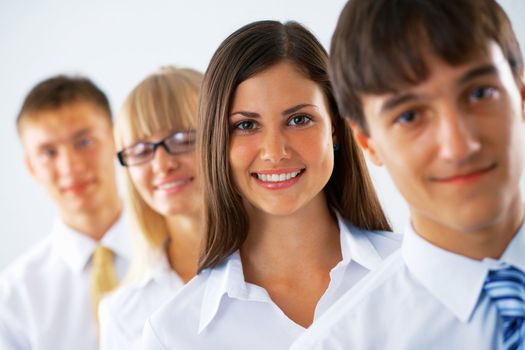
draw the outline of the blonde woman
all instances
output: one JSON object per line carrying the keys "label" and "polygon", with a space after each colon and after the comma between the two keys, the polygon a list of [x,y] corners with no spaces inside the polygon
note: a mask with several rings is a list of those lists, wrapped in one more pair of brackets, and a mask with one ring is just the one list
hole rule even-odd
{"label": "blonde woman", "polygon": [[128,208],[131,213],[131,221],[141,235],[137,245],[140,250],[127,284],[103,301],[100,308],[100,340],[102,349],[132,349],[140,347],[140,338],[144,322],[152,313],[173,295],[196,274],[202,227],[202,198],[194,152],[195,144],[195,127],[199,90],[203,74],[193,70],[165,67],[144,79],[128,96],[115,124],[115,136],[119,161],[124,168],[127,187]]}

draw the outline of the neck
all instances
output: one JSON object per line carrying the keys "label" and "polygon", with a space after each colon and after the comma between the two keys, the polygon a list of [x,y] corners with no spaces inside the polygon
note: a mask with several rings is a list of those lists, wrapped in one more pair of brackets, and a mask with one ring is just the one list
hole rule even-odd
{"label": "neck", "polygon": [[313,321],[316,306],[330,284],[330,271],[342,259],[339,230],[336,220],[329,210],[324,195],[320,195],[313,199],[310,203],[293,214],[281,216],[264,214],[260,211],[249,209],[250,228],[246,241],[241,248],[241,256],[245,281],[265,288],[273,301],[291,320],[304,327],[308,327]]}
{"label": "neck", "polygon": [[263,285],[266,278],[277,279],[288,279],[292,276],[296,276],[299,271],[330,271],[341,259],[341,254],[339,232],[337,221],[328,208],[325,198],[321,196],[319,200],[314,200],[304,208],[290,215],[280,216],[263,213],[259,210],[249,210],[250,228],[247,238],[241,249],[241,257],[246,280]]}
{"label": "neck", "polygon": [[446,250],[472,259],[479,260],[486,258],[499,259],[517,233],[523,222],[524,216],[524,207],[520,196],[517,197],[507,209],[501,211],[501,214],[482,226],[467,230],[451,227],[446,227],[426,218],[415,216],[412,217],[412,223],[416,231],[422,238],[439,247]]}
{"label": "neck", "polygon": [[203,229],[202,224],[202,217],[199,212],[193,215],[179,215],[166,217],[169,234],[169,243],[167,247],[167,253],[170,264],[173,270],[175,270],[184,282],[188,281],[196,275],[197,268]]}
{"label": "neck", "polygon": [[99,241],[105,234],[115,223],[120,217],[122,209],[122,205],[119,199],[115,196],[115,200],[111,202],[105,202],[103,206],[98,206],[95,210],[76,212],[78,213],[61,213],[61,218],[65,225],[97,241]]}

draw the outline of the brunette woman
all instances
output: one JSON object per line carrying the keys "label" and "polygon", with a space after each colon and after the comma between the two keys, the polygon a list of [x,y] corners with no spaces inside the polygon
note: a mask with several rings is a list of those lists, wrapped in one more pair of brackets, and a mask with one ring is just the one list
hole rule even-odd
{"label": "brunette woman", "polygon": [[236,31],[222,43],[212,58],[204,79],[199,116],[198,155],[202,167],[205,199],[205,228],[204,249],[200,259],[199,274],[172,300],[155,313],[145,326],[144,345],[148,349],[286,349],[301,333],[324,313],[337,299],[399,246],[399,235],[385,232],[390,229],[375,193],[362,156],[349,129],[339,116],[327,74],[328,57],[322,46],[310,32],[299,24],[262,21],[250,24]]}

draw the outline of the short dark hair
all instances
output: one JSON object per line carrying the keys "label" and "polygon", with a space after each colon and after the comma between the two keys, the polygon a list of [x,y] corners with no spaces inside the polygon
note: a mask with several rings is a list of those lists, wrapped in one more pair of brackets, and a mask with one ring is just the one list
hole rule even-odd
{"label": "short dark hair", "polygon": [[94,106],[101,109],[107,117],[111,124],[111,113],[109,101],[104,93],[90,80],[84,77],[78,76],[73,76],[59,75],[47,79],[39,83],[33,87],[24,100],[16,121],[17,129],[20,135],[22,123],[31,118],[36,113],[45,110],[49,110],[58,109],[64,106],[79,102],[85,102],[90,103]]}
{"label": "short dark hair", "polygon": [[487,41],[492,40],[499,45],[510,66],[516,81],[520,87],[523,73],[523,61],[518,42],[508,18],[498,2],[491,0],[349,0],[341,14],[331,44],[330,76],[334,85],[336,98],[342,115],[349,118],[358,124],[364,132],[368,132],[360,98],[360,94],[379,94],[399,91],[403,87],[423,82],[431,72],[424,58],[424,52],[429,50],[450,65],[463,64],[487,52]]}
{"label": "short dark hair", "polygon": [[328,102],[336,136],[341,148],[334,156],[334,171],[324,189],[329,206],[358,227],[370,230],[390,230],[389,224],[383,212],[371,180],[362,154],[349,128],[339,114],[328,75],[328,54],[310,31],[297,22],[258,21],[240,28],[223,41],[213,56],[206,72],[201,91],[197,148],[202,172],[205,198],[205,234],[202,253],[199,264],[199,270],[212,267],[222,262],[242,245],[248,233],[249,223],[243,202],[232,176],[229,161],[230,126],[229,119],[232,101],[238,86],[244,81],[282,61],[290,62],[306,77],[321,88]]}

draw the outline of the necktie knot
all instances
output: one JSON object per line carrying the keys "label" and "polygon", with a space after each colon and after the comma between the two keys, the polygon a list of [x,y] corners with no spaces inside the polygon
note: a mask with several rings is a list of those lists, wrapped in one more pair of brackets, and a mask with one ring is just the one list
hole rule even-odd
{"label": "necktie knot", "polygon": [[110,249],[103,246],[98,245],[93,253],[93,265],[96,266],[104,265],[113,263],[113,253]]}
{"label": "necktie knot", "polygon": [[511,266],[495,270],[490,271],[485,282],[484,289],[487,294],[495,305],[501,320],[503,335],[504,350],[524,349],[525,343],[525,273]]}

